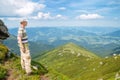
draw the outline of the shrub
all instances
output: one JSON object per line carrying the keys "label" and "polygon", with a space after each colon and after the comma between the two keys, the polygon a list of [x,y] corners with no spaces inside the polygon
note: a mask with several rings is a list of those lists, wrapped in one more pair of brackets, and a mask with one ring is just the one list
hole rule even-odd
{"label": "shrub", "polygon": [[7,70],[1,66],[0,67],[0,79],[4,79],[7,73]]}
{"label": "shrub", "polygon": [[1,44],[0,45],[0,61],[4,60],[7,56],[8,52],[8,48],[5,46]]}

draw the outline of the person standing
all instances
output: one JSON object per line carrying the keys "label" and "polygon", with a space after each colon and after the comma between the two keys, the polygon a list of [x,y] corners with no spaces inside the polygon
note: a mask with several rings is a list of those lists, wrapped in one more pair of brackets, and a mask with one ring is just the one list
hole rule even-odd
{"label": "person standing", "polygon": [[23,20],[20,22],[20,26],[18,32],[18,37],[17,35],[18,40],[18,44],[20,48],[21,58],[21,66],[23,70],[25,70],[28,75],[30,75],[32,73],[31,66],[31,59],[30,52],[28,44],[28,37],[25,29],[27,25],[27,20]]}

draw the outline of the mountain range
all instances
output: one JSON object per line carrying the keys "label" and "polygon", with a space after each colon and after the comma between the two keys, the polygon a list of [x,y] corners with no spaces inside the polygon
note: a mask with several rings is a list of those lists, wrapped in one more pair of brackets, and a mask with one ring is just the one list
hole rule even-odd
{"label": "mountain range", "polygon": [[[118,47],[120,46],[119,40],[120,42],[120,37],[116,35],[117,36],[111,35],[112,33],[116,34],[115,33],[119,35],[119,31],[117,30],[120,28],[112,27],[113,28],[109,27],[104,27],[106,28],[102,27],[103,28],[95,27],[40,27],[38,28],[27,28],[27,31],[29,38],[30,41],[35,43],[37,44],[41,43],[40,44],[50,45],[51,47],[52,48],[46,49],[50,50],[61,45],[63,45],[69,42],[74,42],[72,43],[78,44],[78,45],[88,49],[89,50],[93,52],[99,56],[102,56],[103,57],[111,55],[114,51],[113,50]],[[13,35],[17,36],[17,28],[14,28],[9,30],[11,34],[15,34]],[[38,48],[37,50],[39,50]],[[45,48],[44,50],[46,50]]]}
{"label": "mountain range", "polygon": [[120,37],[120,30],[115,31],[110,33],[107,33],[106,36],[109,36]]}

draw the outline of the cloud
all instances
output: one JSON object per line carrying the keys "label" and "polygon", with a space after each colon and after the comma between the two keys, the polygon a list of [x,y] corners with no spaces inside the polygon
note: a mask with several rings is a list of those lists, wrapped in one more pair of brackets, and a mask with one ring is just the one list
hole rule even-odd
{"label": "cloud", "polygon": [[88,12],[90,11],[86,10],[80,9],[82,10],[75,10],[75,12],[80,13],[90,13]]}
{"label": "cloud", "polygon": [[[50,12],[45,13],[43,12],[37,12],[39,13],[35,16],[31,16],[23,17],[25,16],[21,17],[22,16],[18,17],[10,17],[2,18],[10,21],[20,21],[24,19],[31,20],[56,20],[60,19],[64,20],[68,18],[67,17],[60,14],[59,14],[52,16]],[[0,19],[2,19],[1,17]]]}
{"label": "cloud", "polygon": [[52,19],[52,18],[49,12],[47,13],[39,12],[38,15],[38,19]]}
{"label": "cloud", "polygon": [[35,16],[29,16],[28,19],[37,19],[35,20],[41,19],[42,20],[53,19],[53,18],[50,13],[50,12],[45,13],[43,12],[37,12],[39,13]]}
{"label": "cloud", "polygon": [[65,7],[61,7],[58,9],[62,10],[66,10],[66,8]]}
{"label": "cloud", "polygon": [[7,19],[7,20],[14,21],[18,20],[17,21],[19,20],[20,21],[24,19],[28,19],[27,18],[21,17],[10,17],[8,18]]}
{"label": "cloud", "polygon": [[100,19],[104,17],[98,14],[82,14],[78,16],[77,15],[76,19],[85,19],[83,20],[92,19]]}
{"label": "cloud", "polygon": [[1,0],[0,2],[1,6],[0,4],[0,9],[1,11],[0,16],[27,16],[33,14],[35,11],[45,8],[46,5],[37,3],[35,2],[33,2],[29,0]]}
{"label": "cloud", "polygon": [[50,20],[61,19],[66,19],[68,18],[64,16],[60,14],[59,14],[52,16],[50,12],[45,13],[43,12],[38,12],[37,16],[32,16],[27,18],[32,19],[39,19],[43,20],[41,19],[45,20],[52,19]]}
{"label": "cloud", "polygon": [[58,19],[66,19],[68,18],[60,14],[58,14],[58,16],[57,14],[55,18]]}
{"label": "cloud", "polygon": [[37,10],[41,9],[45,7],[45,5],[31,2],[27,2],[29,3],[24,4],[24,6],[20,6],[20,8],[16,10],[16,13],[21,16],[24,16],[32,14],[35,10]]}

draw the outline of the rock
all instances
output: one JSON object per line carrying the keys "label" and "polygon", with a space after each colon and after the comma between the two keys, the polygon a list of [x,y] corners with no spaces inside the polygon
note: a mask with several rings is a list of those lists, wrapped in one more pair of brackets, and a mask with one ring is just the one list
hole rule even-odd
{"label": "rock", "polygon": [[103,64],[102,60],[99,64],[102,65],[103,65]]}
{"label": "rock", "polygon": [[78,53],[77,56],[78,57],[82,54]]}
{"label": "rock", "polygon": [[96,79],[99,80],[103,80],[103,78],[98,78],[100,79]]}
{"label": "rock", "polygon": [[93,71],[96,71],[95,67],[94,69],[93,67]]}
{"label": "rock", "polygon": [[32,65],[33,69],[38,70],[38,67],[37,66],[33,66]]}
{"label": "rock", "polygon": [[118,54],[113,54],[113,56],[116,56]]}
{"label": "rock", "polygon": [[0,21],[0,39],[3,40],[9,37],[9,33],[7,28],[3,21],[1,19]]}
{"label": "rock", "polygon": [[108,57],[109,56],[104,57],[107,59]]}
{"label": "rock", "polygon": [[118,72],[117,74],[116,72],[115,79],[115,80],[119,80],[120,78],[120,72]]}

